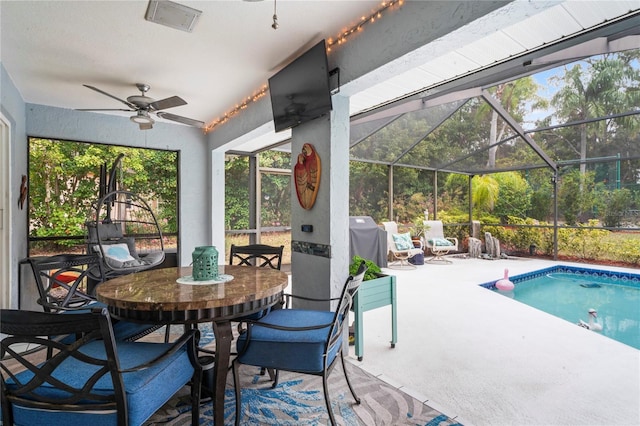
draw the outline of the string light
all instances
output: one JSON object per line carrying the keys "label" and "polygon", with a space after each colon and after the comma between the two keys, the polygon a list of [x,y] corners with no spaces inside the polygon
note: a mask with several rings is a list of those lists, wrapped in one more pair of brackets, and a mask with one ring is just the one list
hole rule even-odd
{"label": "string light", "polygon": [[[346,43],[348,38],[355,33],[363,31],[365,25],[372,24],[378,19],[382,19],[383,13],[395,6],[401,7],[405,0],[392,0],[382,2],[380,8],[375,11],[369,16],[362,16],[359,23],[351,27],[334,38],[330,38],[326,40],[327,49],[327,53],[331,52],[334,45],[342,45]],[[262,88],[249,97],[219,118],[216,119],[203,128],[206,134],[211,131],[216,127],[227,122],[241,111],[245,109],[252,103],[257,101],[266,95],[268,90],[268,85],[264,84]],[[277,25],[275,20],[277,19],[274,14],[274,25]],[[274,1],[274,9],[275,7],[275,0]]]}
{"label": "string light", "polygon": [[237,105],[231,110],[226,113],[221,117],[213,121],[207,125],[204,129],[205,133],[212,131],[216,126],[223,124],[230,120],[233,116],[237,115],[240,111],[246,109],[250,103],[256,102],[267,94],[268,89],[268,85],[264,85],[260,90],[256,92],[251,96],[247,97],[243,102]]}

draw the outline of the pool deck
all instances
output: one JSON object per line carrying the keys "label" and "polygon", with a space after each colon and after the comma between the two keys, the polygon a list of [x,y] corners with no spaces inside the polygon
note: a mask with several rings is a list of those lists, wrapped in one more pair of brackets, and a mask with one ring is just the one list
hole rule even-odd
{"label": "pool deck", "polygon": [[397,275],[398,341],[394,349],[390,348],[391,331],[390,306],[364,312],[364,359],[358,363],[353,345],[350,349],[350,361],[465,425],[640,425],[640,351],[571,323],[482,288],[478,284],[502,278],[504,269],[508,267],[510,275],[516,275],[560,264],[589,268],[640,273],[640,269],[620,268],[533,259],[487,260],[452,258],[453,264],[426,264],[411,270],[384,269],[386,273]]}

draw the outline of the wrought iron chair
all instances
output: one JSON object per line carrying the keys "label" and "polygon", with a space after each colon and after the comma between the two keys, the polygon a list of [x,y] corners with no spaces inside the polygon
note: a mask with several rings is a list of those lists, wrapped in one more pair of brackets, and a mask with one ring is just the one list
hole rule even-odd
{"label": "wrought iron chair", "polygon": [[265,267],[267,266],[279,270],[281,269],[282,257],[284,246],[279,246],[279,247],[260,244],[253,244],[255,245],[237,246],[232,244],[230,251],[230,265],[234,265],[234,260],[238,261],[238,265]]}
{"label": "wrought iron chair", "polygon": [[[29,263],[33,272],[37,289],[39,294],[38,304],[42,305],[45,312],[60,313],[70,313],[87,312],[94,307],[106,307],[93,297],[95,287],[104,281],[104,271],[101,258],[96,254],[87,255],[69,254],[63,254],[47,257],[30,258]],[[114,333],[117,340],[136,340],[160,328],[161,326],[120,321],[114,323]]]}
{"label": "wrought iron chair", "polygon": [[356,274],[348,277],[342,291],[336,311],[318,311],[302,309],[274,309],[258,321],[247,321],[247,330],[237,338],[237,347],[238,355],[232,364],[236,401],[236,425],[240,425],[241,415],[241,392],[239,378],[239,368],[242,363],[276,370],[276,378],[272,387],[277,386],[277,374],[281,370],[322,376],[325,401],[331,423],[336,424],[330,401],[327,380],[338,359],[340,359],[348,386],[357,404],[361,403],[349,380],[343,356],[343,339],[347,320],[354,296],[363,280],[367,268],[363,261]]}
{"label": "wrought iron chair", "polygon": [[89,304],[95,303],[95,298],[91,295],[94,291],[97,283],[103,281],[104,274],[101,259],[96,255],[61,254],[48,257],[39,257],[27,259],[34,274],[37,289],[39,295],[38,304],[42,305],[45,312],[55,312],[82,309]]}
{"label": "wrought iron chair", "polygon": [[[3,336],[0,346],[2,381],[1,405],[3,424],[22,424],[90,425],[95,424],[140,425],[186,384],[191,381],[192,425],[199,425],[199,404],[202,369],[197,359],[195,344],[198,331],[190,330],[173,344],[136,342],[116,342],[107,310],[98,308],[90,312],[73,315],[59,315],[52,313],[12,310],[0,310],[0,330]],[[80,336],[76,339],[50,339],[43,336]],[[43,357],[44,350],[52,352],[50,357]],[[36,348],[26,351],[22,350],[26,345]]]}
{"label": "wrought iron chair", "polygon": [[[230,265],[234,265],[234,260],[238,261],[238,265],[262,267],[268,267],[279,270],[281,269],[284,246],[273,246],[261,244],[257,244],[241,246],[231,245],[230,252]],[[249,320],[256,320],[264,316],[270,309],[241,318],[240,321]],[[260,374],[264,376],[266,369],[261,367]],[[270,375],[275,381],[275,373],[270,370]],[[242,333],[242,322],[238,326],[238,331]]]}

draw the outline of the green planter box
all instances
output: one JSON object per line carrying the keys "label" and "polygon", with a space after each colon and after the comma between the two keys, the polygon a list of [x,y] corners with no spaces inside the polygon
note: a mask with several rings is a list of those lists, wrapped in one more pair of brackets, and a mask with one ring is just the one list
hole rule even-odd
{"label": "green planter box", "polygon": [[360,362],[363,358],[363,313],[370,310],[389,305],[391,305],[391,312],[392,334],[391,347],[394,348],[397,341],[397,308],[396,285],[396,277],[392,275],[380,275],[378,279],[368,280],[363,282],[355,296],[352,309],[354,313],[354,323],[355,353]]}

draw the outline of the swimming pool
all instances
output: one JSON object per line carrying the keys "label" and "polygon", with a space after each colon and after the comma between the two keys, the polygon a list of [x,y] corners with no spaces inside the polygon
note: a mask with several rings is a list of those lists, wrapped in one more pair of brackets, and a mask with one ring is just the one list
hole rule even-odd
{"label": "swimming pool", "polygon": [[581,320],[589,324],[589,309],[597,310],[597,321],[602,327],[601,334],[640,350],[640,275],[628,273],[589,269],[566,266],[556,266],[508,278],[516,285],[512,291],[500,291],[495,286],[496,281],[480,284],[484,287],[515,300],[576,324]]}

